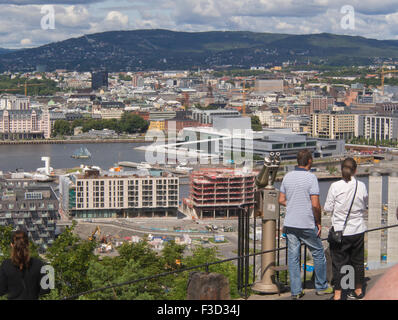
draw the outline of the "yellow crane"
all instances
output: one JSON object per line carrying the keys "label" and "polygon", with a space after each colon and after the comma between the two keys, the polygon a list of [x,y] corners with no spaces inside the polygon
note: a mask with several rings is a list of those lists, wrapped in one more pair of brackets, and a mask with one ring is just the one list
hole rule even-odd
{"label": "yellow crane", "polygon": [[384,94],[384,86],[385,78],[385,74],[394,73],[398,72],[398,70],[386,70],[385,71],[384,66],[383,66],[380,73],[381,73],[381,86],[383,96]]}

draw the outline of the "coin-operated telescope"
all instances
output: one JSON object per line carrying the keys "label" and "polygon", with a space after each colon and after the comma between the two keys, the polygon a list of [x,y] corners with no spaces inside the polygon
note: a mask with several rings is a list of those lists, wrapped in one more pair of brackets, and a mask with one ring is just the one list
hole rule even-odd
{"label": "coin-operated telescope", "polygon": [[[256,179],[257,190],[255,196],[255,215],[262,218],[262,251],[274,250],[276,247],[275,235],[276,237],[276,222],[279,218],[279,190],[275,189],[274,184],[280,165],[280,153],[276,153],[270,152],[269,157],[265,157],[263,167]],[[255,291],[263,293],[274,293],[278,292],[278,287],[275,282],[275,251],[263,254],[261,258],[261,280],[255,284],[252,288]]]}

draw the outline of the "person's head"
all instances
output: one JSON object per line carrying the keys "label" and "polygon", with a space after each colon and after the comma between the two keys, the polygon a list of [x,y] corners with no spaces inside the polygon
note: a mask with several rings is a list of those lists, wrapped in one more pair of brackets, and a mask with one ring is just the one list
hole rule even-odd
{"label": "person's head", "polygon": [[299,167],[304,167],[310,169],[312,165],[313,158],[311,153],[308,149],[304,149],[304,150],[299,151],[297,155],[297,162]]}
{"label": "person's head", "polygon": [[355,175],[357,167],[357,165],[356,161],[352,158],[347,158],[342,162],[341,169],[343,179],[347,182],[351,181],[351,177]]}
{"label": "person's head", "polygon": [[27,267],[30,260],[29,240],[28,236],[26,232],[21,230],[20,230],[13,232],[11,247],[12,247],[11,254],[11,262],[21,270],[25,267]]}

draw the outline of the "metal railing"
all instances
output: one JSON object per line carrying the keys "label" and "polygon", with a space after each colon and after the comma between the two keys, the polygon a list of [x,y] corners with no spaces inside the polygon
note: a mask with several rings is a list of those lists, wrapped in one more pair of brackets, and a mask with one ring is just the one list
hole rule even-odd
{"label": "metal railing", "polygon": [[[151,280],[171,275],[204,268],[208,274],[210,266],[212,266],[228,262],[234,261],[238,262],[238,292],[246,299],[248,298],[249,288],[254,284],[255,278],[255,258],[256,256],[272,252],[277,252],[277,266],[280,262],[280,251],[285,250],[285,264],[287,267],[287,249],[288,249],[287,245],[283,247],[279,247],[272,250],[263,251],[256,253],[254,244],[254,253],[249,253],[235,257],[207,263],[186,268],[175,270],[124,282],[82,292],[62,299],[63,300],[72,300],[82,296],[120,287],[126,286],[140,282]],[[308,247],[302,242],[300,249],[300,269],[303,261],[304,265],[303,272],[304,273],[303,286],[305,290],[307,274],[306,259]],[[253,257],[253,282],[250,284],[248,273],[248,268],[244,268],[244,273],[239,274],[242,270],[244,265],[248,267],[248,262],[250,257]],[[398,227],[398,224],[387,226],[367,230],[365,233],[388,229]],[[278,247],[280,243],[280,219],[278,225]],[[276,271],[276,278],[279,283],[279,271]],[[247,224],[245,222],[240,228],[247,228]],[[304,249],[304,260],[301,254],[303,247]],[[327,240],[327,238],[322,238],[322,242]],[[287,276],[285,279],[285,284],[287,284]],[[254,228],[254,233],[257,231]]]}

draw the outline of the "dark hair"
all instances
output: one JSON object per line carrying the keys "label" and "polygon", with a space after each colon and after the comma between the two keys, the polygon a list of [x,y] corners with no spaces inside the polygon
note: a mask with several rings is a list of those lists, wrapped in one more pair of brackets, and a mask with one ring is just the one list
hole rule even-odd
{"label": "dark hair", "polygon": [[28,266],[30,259],[29,240],[28,236],[26,232],[21,230],[20,230],[13,232],[12,239],[12,244],[11,259],[12,263],[16,266],[21,270],[25,267],[29,267]]}
{"label": "dark hair", "polygon": [[352,158],[347,158],[342,162],[341,169],[343,179],[347,182],[351,181],[351,177],[353,176],[356,171],[357,167],[357,165],[356,161]]}
{"label": "dark hair", "polygon": [[298,166],[302,167],[306,167],[308,164],[310,159],[311,160],[312,160],[312,156],[311,152],[307,149],[306,149],[299,151],[297,155],[297,160]]}

